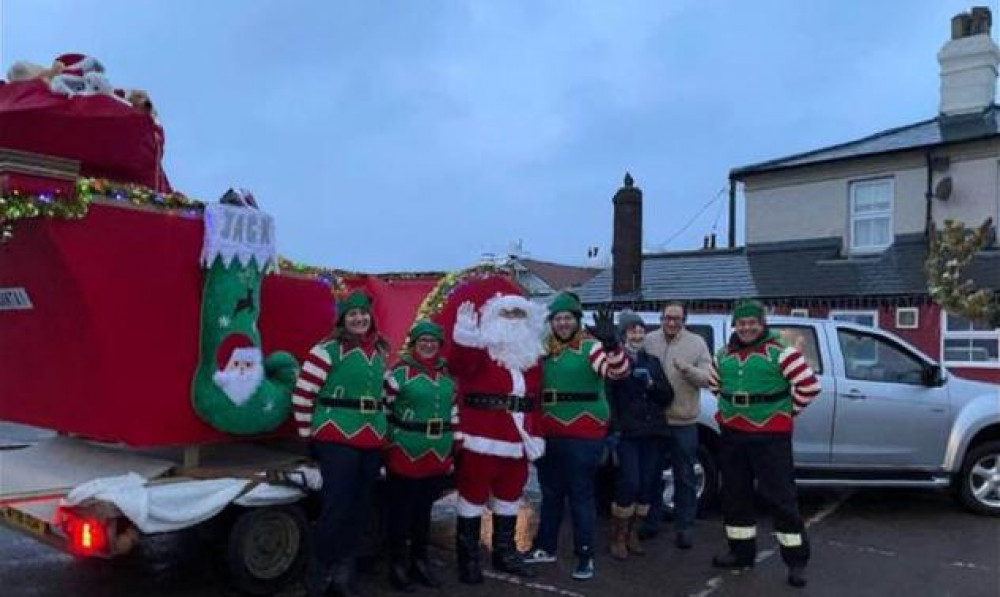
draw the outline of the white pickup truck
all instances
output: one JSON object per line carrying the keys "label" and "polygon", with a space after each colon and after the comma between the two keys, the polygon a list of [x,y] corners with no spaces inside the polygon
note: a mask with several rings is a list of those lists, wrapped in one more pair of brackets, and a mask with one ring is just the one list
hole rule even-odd
{"label": "white pickup truck", "polygon": [[[788,317],[770,317],[768,324],[801,350],[822,383],[822,394],[795,420],[794,447],[797,477],[799,485],[893,487],[953,487],[962,505],[977,513],[1000,517],[1000,386],[957,377],[907,342],[886,331],[839,321]],[[717,499],[719,483],[715,459],[718,437],[715,396],[704,389],[699,426],[701,445],[697,470],[701,504],[709,505]],[[687,328],[705,338],[713,355],[726,342],[732,330],[727,315],[692,315],[688,318]],[[660,326],[659,313],[639,313],[650,331]],[[663,499],[671,503],[672,485],[667,482]]]}

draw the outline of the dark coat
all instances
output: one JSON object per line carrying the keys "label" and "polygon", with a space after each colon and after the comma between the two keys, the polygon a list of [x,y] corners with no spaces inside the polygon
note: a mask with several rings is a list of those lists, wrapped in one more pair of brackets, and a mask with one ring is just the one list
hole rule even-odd
{"label": "dark coat", "polygon": [[668,430],[665,415],[665,411],[674,400],[674,393],[658,359],[650,355],[644,350],[640,350],[632,360],[630,375],[624,379],[608,381],[608,396],[611,409],[611,432],[620,432],[623,437],[636,437],[666,435]]}

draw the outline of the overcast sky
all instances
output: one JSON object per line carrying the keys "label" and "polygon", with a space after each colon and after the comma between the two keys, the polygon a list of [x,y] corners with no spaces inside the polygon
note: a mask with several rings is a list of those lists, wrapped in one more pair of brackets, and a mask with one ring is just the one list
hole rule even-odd
{"label": "overcast sky", "polygon": [[731,168],[852,139],[935,116],[938,104],[937,52],[949,36],[951,16],[973,5],[967,0],[651,0],[275,1],[253,0],[0,0],[0,63],[4,72],[17,59],[47,64],[63,52],[85,52],[101,59],[114,86],[149,90],[167,133],[165,166],[175,188],[195,198],[212,202],[231,186],[247,187],[276,219],[279,252],[299,262],[365,271],[457,269],[474,263],[485,253],[503,254],[518,238],[533,258],[584,265],[589,245],[610,251],[612,196],[628,169],[644,192],[644,243],[649,250],[695,249],[714,226],[724,243],[727,227],[724,189]]}

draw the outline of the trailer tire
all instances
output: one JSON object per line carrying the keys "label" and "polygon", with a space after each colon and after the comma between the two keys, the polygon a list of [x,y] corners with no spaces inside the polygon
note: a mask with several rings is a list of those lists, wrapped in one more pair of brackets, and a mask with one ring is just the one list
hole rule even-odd
{"label": "trailer tire", "polygon": [[226,542],[226,569],[230,582],[236,590],[248,595],[270,595],[280,590],[301,576],[306,560],[306,543],[307,523],[301,508],[294,506],[248,508],[238,514],[230,529]]}

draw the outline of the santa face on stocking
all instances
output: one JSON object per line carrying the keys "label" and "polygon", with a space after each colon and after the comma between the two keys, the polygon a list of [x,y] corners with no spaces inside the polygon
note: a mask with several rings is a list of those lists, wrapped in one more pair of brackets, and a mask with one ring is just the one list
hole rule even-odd
{"label": "santa face on stocking", "polygon": [[247,337],[240,334],[233,334],[226,338],[220,346],[218,354],[218,371],[213,374],[213,380],[233,403],[239,406],[245,404],[256,391],[265,377],[262,362],[262,352],[260,348],[252,345],[252,341]]}

